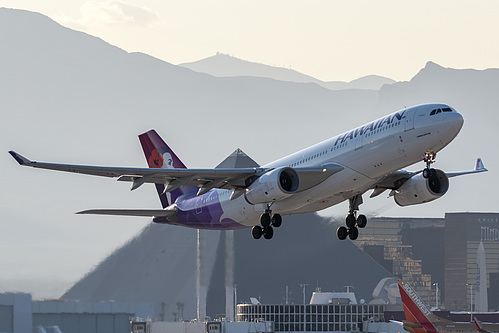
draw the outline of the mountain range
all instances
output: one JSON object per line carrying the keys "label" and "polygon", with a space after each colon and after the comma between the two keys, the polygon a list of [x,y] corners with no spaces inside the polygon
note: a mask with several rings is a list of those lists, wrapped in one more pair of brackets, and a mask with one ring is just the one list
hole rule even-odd
{"label": "mountain range", "polygon": [[205,73],[217,77],[253,76],[256,77],[269,78],[282,81],[309,83],[315,83],[325,88],[332,90],[359,89],[372,90],[379,90],[383,85],[395,83],[392,79],[376,75],[369,75],[349,82],[335,81],[325,82],[296,71],[290,68],[278,67],[242,60],[226,54],[218,53],[216,55],[194,62],[178,64],[180,66],[189,68],[197,72]]}

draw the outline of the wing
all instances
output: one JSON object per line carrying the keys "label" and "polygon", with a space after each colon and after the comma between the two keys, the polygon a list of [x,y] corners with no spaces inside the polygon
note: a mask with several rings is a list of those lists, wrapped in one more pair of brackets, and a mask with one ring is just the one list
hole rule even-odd
{"label": "wing", "polygon": [[247,186],[246,180],[252,176],[258,176],[264,173],[266,169],[254,168],[214,169],[166,169],[144,168],[110,167],[78,165],[48,163],[32,161],[13,151],[9,151],[19,164],[24,166],[68,172],[99,176],[115,178],[119,181],[128,181],[132,182],[132,191],[145,183],[166,184],[176,188],[183,185],[189,186],[232,189]]}
{"label": "wing", "polygon": [[479,173],[483,172],[488,171],[484,166],[481,158],[477,158],[475,165],[475,169],[473,170],[457,172],[453,172],[447,173],[446,174],[449,178],[462,175],[470,174]]}
{"label": "wing", "polygon": [[[92,166],[48,163],[32,161],[13,151],[8,151],[20,165],[24,166],[68,172],[115,178],[119,181],[127,181],[132,182],[131,191],[146,183],[166,184],[166,192],[172,191],[180,186],[191,186],[199,188],[198,195],[203,194],[214,188],[233,190],[233,199],[243,194],[245,189],[256,179],[272,169],[258,168],[192,169],[180,169],[136,168]],[[300,179],[300,186],[297,192],[306,190],[322,182],[333,174],[344,169],[341,165],[332,163],[314,167],[294,168]]]}
{"label": "wing", "polygon": [[370,196],[370,198],[376,197],[388,189],[393,190],[398,188],[409,179],[420,172],[411,172],[403,170],[399,170],[394,172],[382,178],[373,186],[373,190]]}
{"label": "wing", "polygon": [[[373,187],[373,191],[370,196],[371,198],[377,196],[382,193],[387,189],[394,190],[398,189],[401,185],[414,176],[422,172],[423,171],[411,172],[403,170],[398,170],[380,179]],[[474,170],[463,171],[457,172],[447,172],[445,173],[449,178],[463,175],[479,173],[483,172],[488,171],[484,166],[480,157],[476,161]]]}

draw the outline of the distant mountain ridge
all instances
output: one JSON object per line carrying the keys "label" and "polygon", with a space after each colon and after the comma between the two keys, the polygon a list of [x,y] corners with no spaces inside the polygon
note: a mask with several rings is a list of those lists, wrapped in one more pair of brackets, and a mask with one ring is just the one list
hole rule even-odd
{"label": "distant mountain ridge", "polygon": [[384,84],[392,84],[397,82],[389,78],[375,75],[369,75],[349,82],[335,81],[324,82],[313,77],[296,71],[290,68],[278,67],[242,60],[227,54],[217,53],[216,55],[197,61],[188,63],[184,63],[177,65],[191,69],[197,72],[204,73],[217,77],[225,77],[248,76],[267,78],[283,81],[307,83],[315,83],[325,88],[332,90],[359,89],[368,90],[379,90]]}

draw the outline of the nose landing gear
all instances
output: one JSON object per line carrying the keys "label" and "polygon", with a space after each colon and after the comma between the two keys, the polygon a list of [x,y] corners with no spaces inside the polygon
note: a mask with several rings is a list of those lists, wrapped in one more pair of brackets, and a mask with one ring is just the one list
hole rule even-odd
{"label": "nose landing gear", "polygon": [[363,203],[362,196],[359,194],[349,199],[349,213],[346,217],[345,221],[346,227],[342,226],[337,229],[337,237],[341,240],[347,239],[347,235],[351,240],[355,240],[358,238],[359,232],[358,228],[364,228],[367,224],[367,220],[366,216],[361,214],[357,215],[359,209],[359,205]]}
{"label": "nose landing gear", "polygon": [[270,207],[272,205],[267,205],[267,209],[265,211],[260,217],[260,222],[261,226],[254,226],[251,231],[254,239],[260,239],[263,234],[265,239],[272,239],[274,232],[273,227],[277,228],[281,226],[282,222],[282,218],[280,214],[272,214]]}
{"label": "nose landing gear", "polygon": [[432,152],[426,152],[423,156],[423,160],[426,164],[426,167],[427,168],[423,169],[423,177],[427,179],[434,175],[435,173],[436,172],[432,169],[431,168],[431,164],[435,162],[436,157],[436,153]]}

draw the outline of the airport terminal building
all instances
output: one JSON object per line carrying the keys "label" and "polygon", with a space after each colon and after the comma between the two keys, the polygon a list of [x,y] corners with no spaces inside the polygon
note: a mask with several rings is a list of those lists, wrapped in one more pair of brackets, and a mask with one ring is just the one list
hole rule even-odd
{"label": "airport terminal building", "polygon": [[274,332],[324,332],[328,331],[333,332],[359,332],[364,331],[363,327],[368,322],[377,322],[384,321],[384,305],[332,304],[318,305],[314,304],[284,305],[280,304],[268,305],[241,304],[237,306],[237,320],[250,322],[267,321],[274,322]]}
{"label": "airport terminal building", "polygon": [[99,333],[115,333],[130,332],[130,319],[136,317],[146,318],[154,315],[154,303],[102,302],[71,302],[55,300],[45,301],[33,301],[30,294],[22,293],[1,293],[0,298],[0,332],[19,333],[42,332],[50,331],[68,333],[92,332]]}

